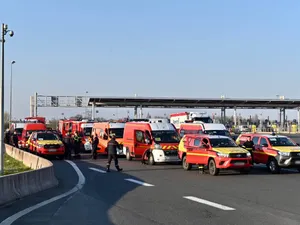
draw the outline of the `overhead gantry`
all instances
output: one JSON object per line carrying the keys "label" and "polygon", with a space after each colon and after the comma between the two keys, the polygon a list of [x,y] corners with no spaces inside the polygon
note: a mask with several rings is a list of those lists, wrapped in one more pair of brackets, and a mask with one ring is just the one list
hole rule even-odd
{"label": "overhead gantry", "polygon": [[40,95],[36,93],[31,99],[30,109],[31,115],[37,115],[38,107],[63,107],[67,108],[74,107],[72,108],[81,107],[92,107],[92,117],[95,118],[95,107],[110,108],[134,108],[134,118],[143,117],[143,108],[173,108],[196,109],[221,109],[221,117],[224,123],[225,122],[227,109],[234,109],[234,123],[237,124],[237,109],[279,109],[280,113],[280,120],[281,124],[285,124],[286,118],[286,109],[294,109],[298,110],[298,124],[300,124],[300,99],[256,99],[220,98],[176,98],[138,97],[104,97],[82,96],[58,96]]}

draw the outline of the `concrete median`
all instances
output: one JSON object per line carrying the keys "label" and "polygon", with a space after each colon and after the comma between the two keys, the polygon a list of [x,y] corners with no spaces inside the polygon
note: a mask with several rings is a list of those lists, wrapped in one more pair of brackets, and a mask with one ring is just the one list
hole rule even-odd
{"label": "concrete median", "polygon": [[29,167],[34,170],[0,177],[0,206],[7,203],[24,197],[53,187],[58,185],[58,182],[55,176],[54,171],[53,165],[50,161],[45,159],[21,150],[13,147],[9,145],[6,145],[6,153],[17,160],[23,162],[23,164]]}

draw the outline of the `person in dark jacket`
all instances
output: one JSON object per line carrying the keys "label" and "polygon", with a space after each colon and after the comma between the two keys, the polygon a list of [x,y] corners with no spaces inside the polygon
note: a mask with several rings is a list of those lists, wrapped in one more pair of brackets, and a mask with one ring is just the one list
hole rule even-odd
{"label": "person in dark jacket", "polygon": [[8,144],[12,143],[13,145],[13,142],[11,142],[11,134],[9,129],[8,128],[5,132],[5,137],[4,141],[7,145]]}
{"label": "person in dark jacket", "polygon": [[123,169],[119,167],[118,162],[117,152],[117,148],[121,149],[119,143],[115,140],[115,136],[113,133],[111,136],[111,140],[109,141],[107,146],[108,154],[107,171],[108,172],[110,172],[110,167],[112,159],[114,159],[115,166],[117,170],[118,171],[122,171]]}
{"label": "person in dark jacket", "polygon": [[93,159],[97,159],[97,153],[99,141],[98,136],[96,133],[95,135],[92,139],[92,157]]}
{"label": "person in dark jacket", "polygon": [[71,131],[69,131],[69,133],[68,131],[63,139],[63,142],[65,146],[65,157],[66,159],[70,159],[71,157],[71,153],[72,149],[71,138],[72,138]]}
{"label": "person in dark jacket", "polygon": [[73,138],[73,142],[75,157],[80,157],[80,153],[79,155],[80,152],[81,138],[78,134],[79,133],[75,132]]}
{"label": "person in dark jacket", "polygon": [[244,142],[243,147],[251,153],[252,159],[252,165],[253,163],[253,157],[254,143],[251,139],[252,138],[248,137],[246,142]]}
{"label": "person in dark jacket", "polygon": [[18,136],[16,131],[14,131],[13,136],[12,134],[11,141],[12,145],[16,148],[18,148],[18,143],[19,139],[18,141]]}

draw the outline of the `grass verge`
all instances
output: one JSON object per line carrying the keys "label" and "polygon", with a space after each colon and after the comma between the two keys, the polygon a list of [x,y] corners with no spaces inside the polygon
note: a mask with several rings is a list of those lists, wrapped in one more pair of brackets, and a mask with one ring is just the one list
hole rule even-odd
{"label": "grass verge", "polygon": [[14,174],[16,173],[23,172],[31,170],[32,169],[26,166],[21,162],[13,158],[6,154],[4,154],[4,175]]}

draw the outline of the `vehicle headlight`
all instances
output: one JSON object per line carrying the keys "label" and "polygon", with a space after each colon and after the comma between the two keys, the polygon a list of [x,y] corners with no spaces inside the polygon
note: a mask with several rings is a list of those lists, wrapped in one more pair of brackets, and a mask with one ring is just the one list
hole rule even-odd
{"label": "vehicle headlight", "polygon": [[224,157],[225,158],[229,157],[229,154],[219,153],[216,154],[220,157]]}
{"label": "vehicle headlight", "polygon": [[247,157],[252,157],[250,152],[248,152],[247,155]]}
{"label": "vehicle headlight", "polygon": [[290,152],[282,152],[278,151],[278,153],[279,155],[287,157],[290,156]]}
{"label": "vehicle headlight", "polygon": [[155,144],[154,147],[156,149],[162,149],[162,146],[158,144]]}

